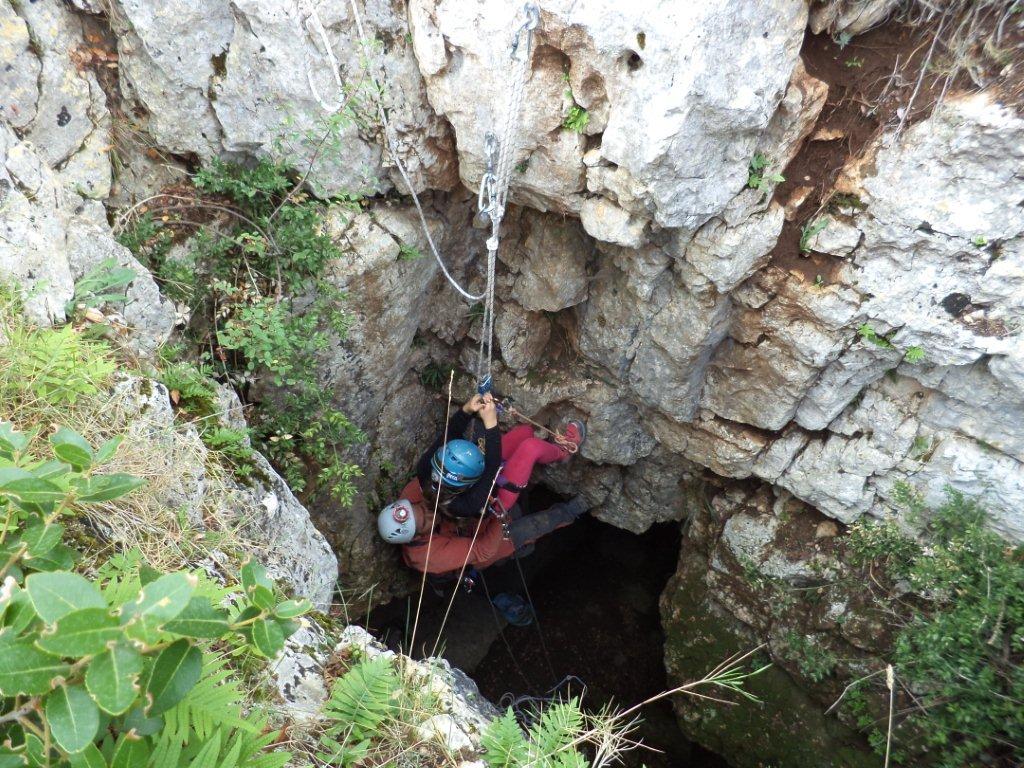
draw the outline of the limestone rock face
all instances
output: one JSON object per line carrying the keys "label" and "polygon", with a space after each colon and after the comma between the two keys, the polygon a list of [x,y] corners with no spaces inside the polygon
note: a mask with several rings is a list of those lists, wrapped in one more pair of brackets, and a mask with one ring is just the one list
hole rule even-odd
{"label": "limestone rock face", "polygon": [[[841,587],[817,591],[815,601],[793,598],[811,585],[822,584],[822,575],[841,573],[833,538],[815,535],[824,520],[819,513],[792,499],[775,498],[765,486],[756,491],[734,490],[718,495],[710,505],[697,511],[690,526],[677,574],[669,581],[661,600],[662,623],[666,633],[666,664],[671,682],[695,679],[735,652],[745,652],[763,643],[773,666],[748,681],[747,689],[763,701],[758,704],[741,703],[733,707],[709,707],[683,697],[674,702],[681,728],[692,738],[721,754],[731,764],[744,768],[779,762],[800,768],[821,765],[821,755],[828,754],[832,764],[871,767],[878,760],[843,708],[838,719],[823,712],[837,698],[847,677],[860,677],[871,654],[885,647],[888,637],[871,618],[870,606],[852,603]],[[805,673],[788,645],[795,639],[829,650],[838,660],[830,674],[817,682]]]}
{"label": "limestone rock face", "polygon": [[175,321],[173,304],[163,297],[149,272],[122,246],[116,242],[107,222],[104,209],[98,202],[87,200],[63,186],[62,174],[51,170],[44,157],[32,143],[19,141],[12,129],[0,122],[0,234],[0,280],[19,289],[24,298],[26,315],[34,322],[45,325],[65,320],[67,306],[75,296],[75,282],[88,275],[103,271],[107,262],[132,270],[137,276],[127,287],[124,302],[116,305],[110,319],[116,331],[138,353],[149,356],[168,338]]}
{"label": "limestone rock face", "polygon": [[[536,208],[583,213],[584,226],[595,236],[635,248],[645,219],[667,227],[696,226],[717,212],[745,184],[747,163],[778,105],[795,66],[806,19],[806,5],[795,0],[750,4],[719,2],[688,4],[594,2],[583,4],[562,0],[540,2],[541,20],[523,109],[521,149],[514,161],[526,164],[513,180],[513,198]],[[409,5],[413,42],[432,104],[455,128],[462,182],[474,189],[483,170],[483,133],[503,125],[509,67],[508,33],[519,25],[520,5],[488,0],[474,13],[467,13],[464,4],[450,0],[417,0]],[[587,144],[579,134],[560,129],[574,98],[591,116],[585,132],[599,140],[598,156],[583,157]],[[585,204],[585,191],[605,199]]]}
{"label": "limestone rock face", "polygon": [[[399,148],[417,188],[449,188],[455,178],[448,129],[429,109],[411,47],[405,39],[405,20],[385,1],[367,3],[364,13],[367,35],[386,41],[379,50],[362,43],[348,4],[204,0],[116,0],[111,18],[117,27],[122,74],[129,97],[147,111],[147,129],[160,146],[177,153],[195,153],[204,159],[226,153],[241,157],[273,155],[304,169],[315,158],[309,183],[321,193],[374,193],[389,190],[393,183],[382,159],[382,144],[359,129],[358,122],[376,112],[367,70],[388,86],[387,98]],[[326,143],[343,147],[343,153],[325,150]],[[362,84],[347,92],[342,83]]]}
{"label": "limestone rock face", "polygon": [[[170,515],[181,509],[196,530],[203,531],[205,513],[226,518],[241,526],[242,538],[267,568],[269,574],[295,595],[310,599],[318,610],[326,611],[331,604],[338,571],[337,559],[321,533],[313,526],[308,512],[262,455],[253,452],[254,470],[245,482],[233,477],[211,480],[207,466],[207,450],[194,426],[176,421],[167,387],[158,382],[138,377],[125,377],[114,386],[110,411],[112,423],[124,421],[124,429],[132,441],[145,447],[153,474],[159,480],[157,501]],[[226,390],[221,394],[224,417],[229,423],[245,425],[241,407],[235,395]],[[109,532],[116,538],[118,529],[114,525]]]}

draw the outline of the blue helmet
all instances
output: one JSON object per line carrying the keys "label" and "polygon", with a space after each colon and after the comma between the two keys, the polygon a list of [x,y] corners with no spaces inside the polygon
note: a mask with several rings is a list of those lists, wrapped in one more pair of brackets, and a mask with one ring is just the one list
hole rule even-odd
{"label": "blue helmet", "polygon": [[449,441],[435,452],[431,462],[433,481],[451,489],[463,489],[469,487],[482,476],[485,464],[483,453],[474,443],[463,439],[454,439]]}

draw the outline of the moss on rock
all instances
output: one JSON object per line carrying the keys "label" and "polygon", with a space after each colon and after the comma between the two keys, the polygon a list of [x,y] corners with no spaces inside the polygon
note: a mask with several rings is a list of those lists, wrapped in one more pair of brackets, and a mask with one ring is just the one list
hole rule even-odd
{"label": "moss on rock", "polygon": [[[736,768],[763,768],[768,765],[789,768],[821,768],[824,764],[838,768],[876,768],[878,760],[863,737],[833,717],[825,715],[822,708],[781,668],[772,667],[747,682],[747,688],[761,703],[742,700],[735,706],[716,705],[705,700],[678,697],[674,705],[682,729],[688,737],[724,757]],[[684,550],[679,571],[668,583],[661,602],[662,620],[666,636],[666,664],[671,680],[678,682],[700,678],[723,660],[736,653],[757,646],[760,642],[750,629],[710,601],[703,578],[709,563],[697,553]]]}

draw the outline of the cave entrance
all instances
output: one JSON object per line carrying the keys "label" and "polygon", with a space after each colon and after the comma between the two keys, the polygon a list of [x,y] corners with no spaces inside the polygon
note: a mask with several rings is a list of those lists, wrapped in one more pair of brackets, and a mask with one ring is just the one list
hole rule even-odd
{"label": "cave entrance", "polygon": [[[534,552],[520,561],[538,615],[536,624],[518,628],[496,618],[480,583],[469,594],[459,590],[439,641],[438,634],[454,586],[425,590],[414,655],[428,655],[433,651],[472,676],[485,696],[497,705],[506,694],[543,696],[566,677],[577,676],[586,686],[584,706],[592,711],[610,703],[624,708],[669,688],[663,661],[663,641],[658,602],[666,582],[676,569],[680,544],[679,524],[659,524],[640,536],[585,516],[580,521],[539,541]],[[624,755],[624,766],[649,767],[728,768],[723,760],[688,741],[679,728],[669,701],[662,700],[642,710],[643,722],[636,735],[651,749],[638,749]],[[416,602],[415,595],[373,609],[368,618],[369,629],[393,646],[407,646]],[[489,593],[523,592],[522,580],[514,562],[488,569],[484,575]],[[558,498],[538,487],[528,501],[531,509],[543,509]],[[569,688],[573,696],[581,692],[577,683]]]}

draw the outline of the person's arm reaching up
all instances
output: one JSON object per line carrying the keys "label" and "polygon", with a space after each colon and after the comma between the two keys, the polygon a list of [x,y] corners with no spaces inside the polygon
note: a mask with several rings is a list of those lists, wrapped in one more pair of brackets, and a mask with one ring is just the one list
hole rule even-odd
{"label": "person's arm reaching up", "polygon": [[452,499],[449,507],[453,514],[462,517],[476,517],[484,512],[495,479],[501,466],[501,438],[497,417],[497,405],[492,396],[485,395],[479,413],[485,427],[484,438],[485,442],[484,453],[484,472],[478,481],[465,491]]}
{"label": "person's arm reaching up", "polygon": [[448,440],[461,438],[469,425],[472,416],[480,410],[483,404],[483,398],[479,395],[475,395],[459,409],[450,416],[445,430],[439,432],[432,444],[421,456],[417,464],[416,473],[422,488],[429,488],[431,477],[431,460],[436,451],[444,444],[446,436]]}

